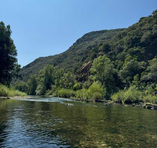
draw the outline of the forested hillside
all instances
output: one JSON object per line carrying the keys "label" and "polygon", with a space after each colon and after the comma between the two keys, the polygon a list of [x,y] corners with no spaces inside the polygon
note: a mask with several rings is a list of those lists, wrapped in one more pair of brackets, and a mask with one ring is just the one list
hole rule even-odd
{"label": "forested hillside", "polygon": [[[17,89],[26,91],[30,94],[34,94],[45,95],[43,94],[65,97],[72,97],[84,100],[91,100],[98,101],[106,99],[111,99],[115,101],[123,103],[128,102],[140,102],[140,101],[157,103],[157,56],[157,11],[155,11],[150,16],[141,18],[138,22],[126,29],[107,30],[88,33],[74,43],[66,52],[52,57],[40,58],[23,68],[21,72],[25,82],[18,83]],[[27,81],[30,75],[37,73],[39,74],[32,77]]]}
{"label": "forested hillside", "polygon": [[96,47],[104,42],[106,42],[112,38],[119,32],[123,30],[124,29],[117,29],[113,30],[107,30],[97,31],[91,32],[86,34],[75,42],[68,50],[60,54],[52,56],[45,57],[41,57],[37,59],[31,63],[26,66],[22,68],[21,73],[24,82],[25,81],[26,82],[30,76],[30,75],[38,73],[42,68],[48,64],[53,64],[53,65],[58,67],[59,68],[64,68],[65,70],[78,71],[78,70],[83,64],[87,62],[91,59],[93,55],[92,50]]}

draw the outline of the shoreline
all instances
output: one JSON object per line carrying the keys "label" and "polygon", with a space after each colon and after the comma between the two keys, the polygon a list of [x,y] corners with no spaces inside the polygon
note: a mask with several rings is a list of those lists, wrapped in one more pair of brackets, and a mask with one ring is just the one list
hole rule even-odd
{"label": "shoreline", "polygon": [[[129,106],[138,108],[145,109],[157,110],[157,104],[155,104],[147,102],[148,103],[144,102],[136,103],[126,104],[128,103],[124,104],[120,103],[109,100],[104,100],[96,102],[95,102],[88,100],[84,100],[73,98],[67,98],[73,100],[80,102],[82,102],[91,103],[89,102],[94,103],[103,103],[104,105],[105,106],[116,105]],[[26,99],[33,98],[30,96],[15,96],[11,97],[7,96],[0,96],[0,100],[3,99]],[[53,97],[51,96],[47,96],[51,98]],[[59,96],[58,98],[60,98]]]}
{"label": "shoreline", "polygon": [[[116,102],[109,100],[101,100],[103,101],[94,102],[96,103],[103,103],[104,105],[105,106],[116,105],[129,106],[138,108],[145,109],[157,110],[157,104],[149,103],[151,102],[146,102],[132,103],[128,104],[126,103],[124,104]],[[84,100],[72,98],[70,98],[70,99],[80,102],[84,102],[88,103],[91,102],[92,104],[93,101],[88,100]]]}
{"label": "shoreline", "polygon": [[32,98],[29,96],[12,96],[14,97],[8,96],[0,96],[0,99],[21,99]]}

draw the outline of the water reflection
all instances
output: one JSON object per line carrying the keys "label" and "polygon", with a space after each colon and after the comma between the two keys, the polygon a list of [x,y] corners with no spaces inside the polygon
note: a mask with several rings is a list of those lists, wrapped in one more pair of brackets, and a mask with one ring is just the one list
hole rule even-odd
{"label": "water reflection", "polygon": [[65,147],[156,147],[157,143],[157,112],[155,111],[141,109],[129,107],[117,106],[103,106],[103,104],[90,104],[78,102],[69,102],[75,105],[73,106],[67,106],[67,100],[55,98],[44,98],[40,99],[10,100],[0,100],[0,147],[7,147],[11,148],[24,147]]}

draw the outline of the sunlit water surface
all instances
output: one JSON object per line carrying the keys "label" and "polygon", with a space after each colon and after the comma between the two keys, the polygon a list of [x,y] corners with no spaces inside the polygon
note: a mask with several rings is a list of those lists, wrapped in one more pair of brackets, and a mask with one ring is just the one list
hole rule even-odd
{"label": "sunlit water surface", "polygon": [[102,104],[100,104],[77,102],[68,99],[56,98],[33,98],[31,99],[20,99],[0,100],[0,147],[9,148],[40,148],[75,147],[109,147],[114,148],[119,147],[130,148],[130,147],[134,148],[138,147],[145,148],[157,148],[157,111],[114,105],[116,106],[105,106]]}

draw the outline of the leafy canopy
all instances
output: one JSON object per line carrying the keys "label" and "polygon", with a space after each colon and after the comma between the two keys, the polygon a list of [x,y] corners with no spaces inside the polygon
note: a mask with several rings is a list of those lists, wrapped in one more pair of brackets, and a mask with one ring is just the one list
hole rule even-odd
{"label": "leafy canopy", "polygon": [[11,38],[11,30],[9,25],[7,26],[2,22],[0,22],[0,83],[7,85],[9,85],[13,77],[17,76],[17,74],[20,68],[20,65],[18,65],[16,55],[17,57],[17,51],[13,41]]}

